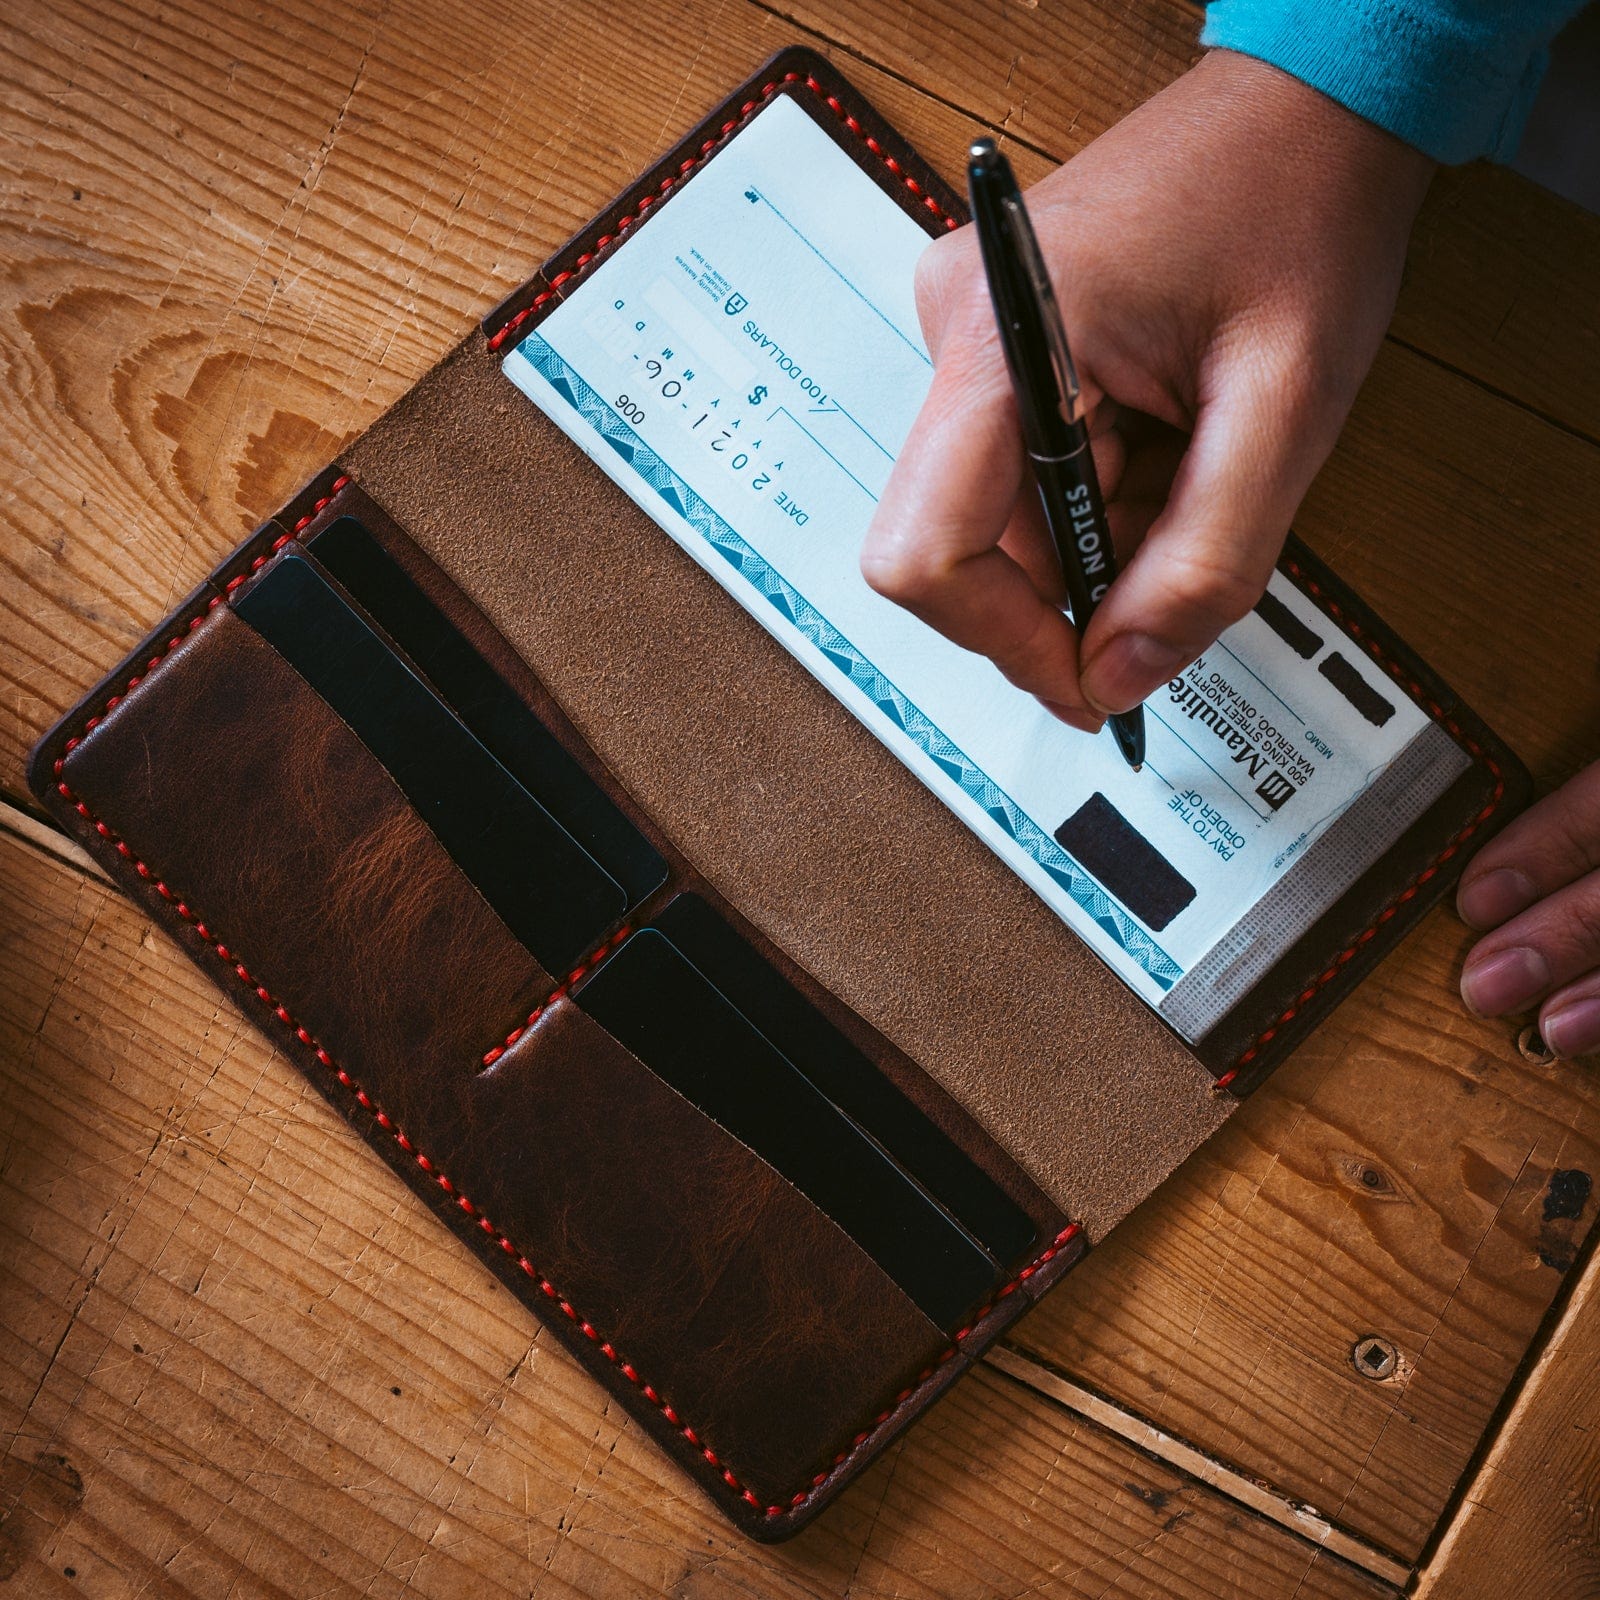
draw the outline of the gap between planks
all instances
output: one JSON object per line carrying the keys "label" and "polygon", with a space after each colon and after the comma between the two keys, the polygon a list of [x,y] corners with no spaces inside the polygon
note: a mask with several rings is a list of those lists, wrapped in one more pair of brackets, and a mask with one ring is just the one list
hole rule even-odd
{"label": "gap between planks", "polygon": [[985,129],[997,139],[1027,150],[1055,166],[1061,164],[1060,158],[1048,149],[1011,129],[995,123],[962,104],[909,77],[891,63],[877,58],[799,19],[771,0],[745,0],[750,7],[793,29],[807,39],[865,66],[918,95]]}
{"label": "gap between planks", "polygon": [[77,870],[107,883],[112,882],[108,874],[84,849],[59,830],[54,824],[34,817],[9,800],[0,797],[0,833],[8,834],[37,850],[53,857]]}
{"label": "gap between planks", "polygon": [[1319,1513],[1168,1434],[1133,1413],[1048,1368],[1004,1343],[987,1352],[984,1362],[1042,1396],[1199,1481],[1228,1500],[1310,1542],[1317,1547],[1403,1590],[1414,1574],[1412,1567],[1360,1540]]}

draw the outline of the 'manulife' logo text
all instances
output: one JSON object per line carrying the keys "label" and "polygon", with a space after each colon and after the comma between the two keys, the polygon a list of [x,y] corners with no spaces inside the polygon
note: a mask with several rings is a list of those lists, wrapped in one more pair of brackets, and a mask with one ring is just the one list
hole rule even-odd
{"label": "'manulife' logo text", "polygon": [[1233,724],[1217,706],[1208,701],[1196,687],[1180,677],[1168,683],[1174,709],[1184,713],[1190,721],[1208,728],[1225,748],[1232,763],[1245,769],[1251,779],[1260,779],[1255,792],[1275,813],[1297,791],[1296,786],[1243,731]]}

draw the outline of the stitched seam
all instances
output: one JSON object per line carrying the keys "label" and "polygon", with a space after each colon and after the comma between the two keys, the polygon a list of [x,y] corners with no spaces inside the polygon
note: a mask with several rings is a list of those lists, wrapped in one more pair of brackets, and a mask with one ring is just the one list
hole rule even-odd
{"label": "stitched seam", "polygon": [[[327,494],[315,501],[310,510],[301,517],[288,532],[275,539],[267,551],[253,559],[248,569],[227,582],[222,593],[208,601],[208,610],[213,609],[256,573],[286,545],[296,539],[352,480],[348,474],[340,474],[329,487]],[[135,679],[128,687],[134,687]]]}
{"label": "stitched seam", "polygon": [[579,278],[656,205],[700,167],[729,135],[737,130],[780,88],[799,82],[822,99],[851,133],[950,231],[959,225],[894,156],[890,155],[836,96],[827,92],[814,76],[790,72],[763,85],[714,135],[703,142],[696,154],[684,159],[674,173],[670,173],[614,224],[612,231],[601,235],[590,249],[578,256],[573,268],[557,275],[543,292],[486,340],[489,348],[495,352],[528,317],[558,295],[563,284]]}
{"label": "stitched seam", "polygon": [[[970,1320],[926,1369],[857,1434],[835,1460],[787,1503],[764,1504],[651,1383],[577,1309],[529,1259],[409,1137],[388,1114],[248,968],[233,950],[74,793],[63,776],[64,756],[54,762],[58,791],[167,903],[197,933],[240,980],[444,1192],[495,1243],[560,1311],[699,1453],[738,1498],[770,1518],[798,1509],[810,1500],[891,1415],[919,1392],[956,1353],[978,1323],[1059,1254],[1081,1229],[1074,1223],[1063,1229],[1043,1252],[1006,1283]],[[76,737],[66,743],[68,752],[81,740]],[[183,641],[175,639],[161,659]]]}
{"label": "stitched seam", "polygon": [[509,1033],[500,1045],[493,1047],[481,1056],[481,1067],[488,1068],[511,1047],[559,1000],[567,996],[579,980],[599,966],[634,930],[630,923],[621,927],[577,965],[555,989],[529,1013],[524,1022]]}
{"label": "stitched seam", "polygon": [[[901,1407],[933,1380],[987,1315],[1053,1260],[1082,1230],[1070,1222],[1044,1251],[1013,1277],[976,1313],[934,1360],[890,1401],[812,1481],[785,1504],[765,1504],[615,1348],[405,1134],[384,1111],[185,902],[73,791],[64,778],[64,759],[116,705],[171,656],[209,614],[317,517],[351,480],[342,474],[302,518],[224,587],[190,623],[86,721],[53,764],[58,792],[194,930],[397,1143],[507,1255],[700,1454],[738,1498],[770,1518],[802,1508]],[[1496,760],[1425,692],[1292,558],[1284,564],[1365,649],[1495,778],[1489,801],[1347,948],[1253,1041],[1215,1086],[1223,1089],[1443,867],[1496,811],[1505,791],[1503,772]],[[625,926],[576,969],[500,1046],[484,1054],[483,1065],[491,1064],[628,934]]]}
{"label": "stitched seam", "polygon": [[[147,663],[143,672],[130,678],[121,691],[110,696],[99,714],[88,718],[79,736],[70,739],[64,747],[68,752],[180,645],[185,637],[199,627],[208,615],[292,541],[351,483],[351,478],[346,473],[335,480],[326,495],[318,499],[290,530],[273,541],[267,551],[253,559],[247,570],[228,581],[222,592],[209,598],[205,611],[193,617],[184,632],[170,638],[161,652]],[[484,1067],[490,1066],[530,1028],[556,1001],[564,997],[581,978],[591,971],[634,930],[626,924],[582,961],[519,1026],[511,1031],[500,1045],[487,1051],[480,1059]],[[58,759],[54,768],[60,792],[113,843],[110,832],[99,828],[99,824],[60,780],[62,764]],[[166,898],[171,898],[166,886],[148,873],[120,843],[115,846],[149,878]]]}
{"label": "stitched seam", "polygon": [[1474,760],[1482,764],[1495,780],[1491,795],[1481,810],[1447,841],[1441,852],[1382,909],[1373,921],[1314,978],[1270,1025],[1257,1034],[1228,1071],[1216,1079],[1215,1088],[1224,1090],[1278,1033],[1313,1000],[1378,933],[1453,858],[1497,810],[1506,790],[1503,770],[1493,756],[1463,729],[1383,647],[1291,558],[1283,565],[1348,632]]}

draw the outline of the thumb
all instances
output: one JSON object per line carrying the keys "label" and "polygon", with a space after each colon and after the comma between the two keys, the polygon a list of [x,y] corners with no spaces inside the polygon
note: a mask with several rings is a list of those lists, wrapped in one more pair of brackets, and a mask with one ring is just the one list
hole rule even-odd
{"label": "thumb", "polygon": [[1233,373],[1214,398],[1203,403],[1163,511],[1091,620],[1083,639],[1081,693],[1093,708],[1104,713],[1126,711],[1139,704],[1216,640],[1223,630],[1246,614],[1263,593],[1298,505],[1336,437],[1338,419],[1294,398],[1295,380],[1274,369]]}

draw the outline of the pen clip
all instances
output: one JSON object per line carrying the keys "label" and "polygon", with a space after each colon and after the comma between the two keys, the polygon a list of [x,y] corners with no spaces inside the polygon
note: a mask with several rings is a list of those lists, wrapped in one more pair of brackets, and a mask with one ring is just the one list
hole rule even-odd
{"label": "pen clip", "polygon": [[1081,388],[1067,341],[1063,322],[1050,279],[1028,215],[1019,195],[1009,195],[1000,200],[1017,252],[1037,299],[1047,347],[1057,386],[1062,417],[1070,426],[1082,422],[1084,411]]}

